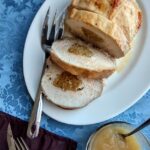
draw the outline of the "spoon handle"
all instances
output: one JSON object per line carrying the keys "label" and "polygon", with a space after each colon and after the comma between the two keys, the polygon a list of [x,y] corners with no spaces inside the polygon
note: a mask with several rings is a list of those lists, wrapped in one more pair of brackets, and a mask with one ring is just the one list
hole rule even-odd
{"label": "spoon handle", "polygon": [[125,134],[125,137],[132,135],[144,128],[148,126],[149,124],[150,126],[150,119],[149,119],[146,121],[134,130],[131,132],[127,134]]}

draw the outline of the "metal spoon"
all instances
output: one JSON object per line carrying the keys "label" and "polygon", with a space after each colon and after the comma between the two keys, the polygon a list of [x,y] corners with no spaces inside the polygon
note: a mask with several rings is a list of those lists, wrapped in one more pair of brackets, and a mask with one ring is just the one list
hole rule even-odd
{"label": "metal spoon", "polygon": [[124,138],[126,138],[136,133],[149,125],[150,125],[150,119],[149,119],[143,123],[138,127],[132,131],[126,134],[119,134]]}

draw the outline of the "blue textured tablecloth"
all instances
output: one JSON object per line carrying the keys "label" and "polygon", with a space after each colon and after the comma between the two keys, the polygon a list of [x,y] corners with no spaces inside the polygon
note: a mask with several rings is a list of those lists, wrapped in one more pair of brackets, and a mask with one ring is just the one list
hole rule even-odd
{"label": "blue textured tablecloth", "polygon": [[[22,62],[23,58],[23,49],[27,33],[30,25],[37,11],[43,2],[43,0],[0,0],[0,111],[6,112],[13,115],[25,120],[28,120],[29,116],[31,112],[32,101],[27,91],[23,75],[23,66]],[[72,138],[78,142],[78,149],[84,150],[86,142],[89,136],[96,128],[100,126],[100,124],[98,124],[87,126],[73,126],[60,123],[52,119],[45,115],[43,115],[42,122],[42,127],[57,134]],[[150,117],[150,90],[138,103],[128,110],[115,118],[111,120],[120,120],[129,122],[135,125],[137,125],[145,120]],[[146,128],[143,132],[150,138],[150,128]]]}

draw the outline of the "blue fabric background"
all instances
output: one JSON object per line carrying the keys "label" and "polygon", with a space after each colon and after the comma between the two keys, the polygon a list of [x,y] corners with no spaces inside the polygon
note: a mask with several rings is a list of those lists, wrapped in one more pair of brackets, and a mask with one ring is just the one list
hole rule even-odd
{"label": "blue fabric background", "polygon": [[[0,111],[6,112],[12,115],[16,116],[25,120],[28,120],[30,113],[31,113],[32,101],[27,91],[23,76],[23,66],[22,62],[23,58],[23,49],[28,29],[37,11],[43,2],[43,0],[0,0]],[[90,134],[98,128],[102,124],[98,124],[87,126],[73,126],[60,123],[52,119],[45,115],[43,115],[42,122],[42,127],[57,134],[72,138],[78,142],[78,149],[83,150]],[[129,122],[135,125],[139,124],[145,120],[150,117],[150,90],[138,103],[128,110],[115,118],[111,120],[120,120]],[[150,138],[150,127],[142,131]]]}

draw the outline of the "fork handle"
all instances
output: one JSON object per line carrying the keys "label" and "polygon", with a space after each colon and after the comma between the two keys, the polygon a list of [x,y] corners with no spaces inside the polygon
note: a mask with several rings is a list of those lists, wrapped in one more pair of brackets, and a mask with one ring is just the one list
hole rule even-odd
{"label": "fork handle", "polygon": [[44,63],[41,76],[38,89],[37,92],[34,104],[31,115],[28,125],[27,132],[27,136],[32,139],[38,136],[39,132],[40,125],[42,113],[43,102],[42,100],[43,96],[41,88],[41,82],[46,66],[46,55],[45,58]]}
{"label": "fork handle", "polygon": [[41,86],[38,93],[38,95],[35,100],[35,101],[31,115],[28,126],[27,132],[27,136],[32,139],[38,136],[39,132],[40,125],[42,113],[43,102],[42,101],[42,97]]}

